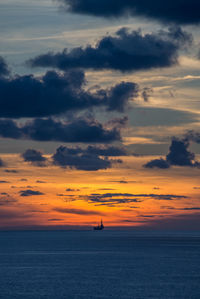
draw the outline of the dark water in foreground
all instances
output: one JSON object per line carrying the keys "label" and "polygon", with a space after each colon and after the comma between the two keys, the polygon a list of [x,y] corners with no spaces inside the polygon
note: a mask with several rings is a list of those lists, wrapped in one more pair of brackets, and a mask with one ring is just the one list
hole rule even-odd
{"label": "dark water in foreground", "polygon": [[171,298],[200,299],[200,234],[181,234],[167,235],[147,233],[136,233],[129,231],[124,232],[110,231],[62,231],[46,232],[0,232],[0,299],[13,299],[17,298],[24,299],[49,299],[64,298],[69,299],[82,298],[86,299],[105,298],[144,299],[148,298],[159,299]]}

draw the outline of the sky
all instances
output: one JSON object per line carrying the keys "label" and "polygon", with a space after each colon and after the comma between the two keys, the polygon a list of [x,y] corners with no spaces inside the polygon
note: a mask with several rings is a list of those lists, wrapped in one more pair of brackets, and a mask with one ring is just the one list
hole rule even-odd
{"label": "sky", "polygon": [[199,110],[200,68],[200,5],[198,0],[171,0],[164,2],[159,1],[135,0],[95,0],[0,0],[0,173],[0,230],[31,229],[90,229],[102,219],[107,229],[123,228],[147,230],[200,230],[200,114]]}

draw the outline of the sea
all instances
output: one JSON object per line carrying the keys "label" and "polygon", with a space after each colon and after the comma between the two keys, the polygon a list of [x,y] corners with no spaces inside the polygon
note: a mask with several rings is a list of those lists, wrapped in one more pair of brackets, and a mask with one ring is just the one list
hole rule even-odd
{"label": "sea", "polygon": [[103,230],[105,231],[14,231],[0,232],[0,299],[93,299],[100,298],[105,299],[110,298],[119,299],[145,299],[149,298],[156,299],[200,299],[200,233],[166,232],[144,232]]}

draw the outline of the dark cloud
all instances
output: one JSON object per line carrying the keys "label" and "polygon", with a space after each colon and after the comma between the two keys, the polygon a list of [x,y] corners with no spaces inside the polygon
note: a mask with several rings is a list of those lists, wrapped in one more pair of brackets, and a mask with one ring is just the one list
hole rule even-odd
{"label": "dark cloud", "polygon": [[191,211],[194,210],[200,210],[200,207],[193,207],[189,208],[183,208],[178,210],[181,210]]}
{"label": "dark cloud", "polygon": [[171,165],[184,166],[195,166],[195,161],[194,163],[195,158],[195,154],[188,151],[189,143],[186,139],[180,140],[176,138],[175,137],[172,141],[171,146],[170,146],[168,155],[166,157],[167,162]]}
{"label": "dark cloud", "polygon": [[21,194],[19,195],[25,197],[30,196],[36,196],[43,195],[45,194],[39,191],[36,191],[28,189],[27,190],[23,190],[19,192]]}
{"label": "dark cloud", "polygon": [[169,163],[165,160],[161,158],[159,159],[155,159],[149,162],[144,165],[145,168],[155,168],[166,169],[170,167]]}
{"label": "dark cloud", "polygon": [[[0,78],[0,91],[1,95],[0,100],[0,104],[1,108],[0,113],[0,117],[9,118],[32,117],[44,117],[62,114],[68,111],[77,111],[101,106],[105,107],[108,111],[114,110],[123,112],[129,101],[138,96],[138,85],[130,82],[122,82],[110,88],[96,90],[93,92],[85,89],[86,82],[84,73],[79,70],[71,71],[61,74],[54,71],[50,71],[38,78],[32,75],[18,76],[11,78]],[[10,122],[10,131],[17,136],[21,133],[14,129]]]}
{"label": "dark cloud", "polygon": [[200,133],[198,132],[193,131],[195,130],[191,130],[189,131],[185,134],[185,138],[190,141],[197,143],[200,143]]}
{"label": "dark cloud", "polygon": [[47,160],[42,154],[41,152],[33,149],[27,149],[22,155],[23,159],[25,160],[23,161],[30,162],[34,165],[39,166],[45,166],[45,163]]}
{"label": "dark cloud", "polygon": [[14,173],[12,174],[17,173],[19,172],[17,170],[7,169],[5,170],[4,171],[4,172],[9,173]]}
{"label": "dark cloud", "polygon": [[52,221],[57,221],[55,222],[59,221],[63,221],[65,219],[55,218],[51,218],[53,219],[49,219],[47,220],[51,222]]}
{"label": "dark cloud", "polygon": [[65,190],[68,192],[75,192],[80,191],[80,189],[76,189],[68,188]]}
{"label": "dark cloud", "polygon": [[97,170],[110,168],[112,165],[111,161],[106,157],[107,158],[102,158],[100,157],[96,154],[90,154],[83,152],[85,151],[81,152],[74,151],[66,147],[62,146],[58,148],[56,152],[53,156],[53,162],[54,164],[65,168],[66,167],[72,168],[80,170],[91,171],[97,171]]}
{"label": "dark cloud", "polygon": [[[153,68],[168,67],[178,63],[178,51],[184,46],[192,41],[191,35],[181,30],[181,28],[175,26],[169,28],[169,31],[164,31],[144,35],[139,31],[135,31],[129,32],[128,28],[122,28],[118,31],[117,31],[115,36],[106,36],[99,41],[95,47],[90,45],[85,48],[75,48],[69,51],[66,49],[60,53],[56,53],[50,52],[46,54],[40,55],[28,62],[33,67],[54,67],[65,71],[73,68],[96,69],[94,70],[111,69],[126,72],[142,70],[147,70]],[[123,99],[124,91],[124,84],[117,86],[113,92],[113,96],[117,102],[116,104],[114,100],[110,108],[116,110],[115,105],[120,104],[121,98]],[[144,88],[143,93],[144,100],[147,100],[151,89]],[[130,92],[132,88],[130,84]],[[136,86],[135,91],[137,92]]]}
{"label": "dark cloud", "polygon": [[0,56],[0,77],[6,76],[9,75],[9,71],[8,66],[4,59]]}
{"label": "dark cloud", "polygon": [[120,128],[116,127],[108,129],[96,120],[83,118],[74,119],[71,121],[57,121],[49,118],[47,119],[36,119],[29,121],[22,125],[18,124],[12,120],[0,120],[0,136],[5,138],[24,139],[29,139],[39,141],[51,141],[68,142],[103,143],[107,143],[119,140],[121,139],[120,134]]}
{"label": "dark cloud", "polygon": [[11,183],[9,181],[1,180],[0,179],[0,184],[9,183]]}
{"label": "dark cloud", "polygon": [[4,161],[0,158],[0,167],[4,167],[5,165]]}
{"label": "dark cloud", "polygon": [[115,180],[109,181],[107,182],[116,183],[124,184],[133,183],[144,183],[141,181],[127,181],[123,179],[121,180]]}
{"label": "dark cloud", "polygon": [[37,180],[36,183],[42,184],[47,183],[45,181]]}
{"label": "dark cloud", "polygon": [[97,215],[104,216],[105,214],[101,212],[88,210],[77,209],[61,208],[54,208],[54,211],[61,213],[68,214],[86,215]]}
{"label": "dark cloud", "polygon": [[97,203],[101,205],[110,204],[116,204],[133,203],[137,203],[141,202],[145,199],[164,200],[170,201],[175,200],[185,199],[189,197],[187,197],[182,195],[164,194],[141,194],[121,193],[107,193],[103,194],[93,193],[86,197],[87,201],[91,203]]}
{"label": "dark cloud", "polygon": [[119,1],[111,0],[101,0],[96,1],[92,0],[56,0],[63,5],[63,8],[75,13],[106,17],[136,16],[140,16],[166,23],[191,24],[198,24],[200,21],[200,4],[199,0],[168,0],[164,2],[157,0],[117,0]]}
{"label": "dark cloud", "polygon": [[175,166],[179,166],[200,167],[200,163],[199,162],[195,160],[195,154],[189,151],[188,149],[190,144],[187,138],[182,139],[174,138],[173,138],[169,149],[169,153],[167,154],[166,159],[161,159],[163,158],[153,160],[145,164],[144,167],[149,168],[155,168],[166,169],[174,165]]}
{"label": "dark cloud", "polygon": [[119,156],[127,156],[128,154],[125,148],[121,147],[113,146],[106,146],[108,147],[102,146],[88,146],[87,148],[83,149],[79,147],[73,148],[67,148],[68,152],[74,154],[82,153],[90,155],[108,156],[114,156],[112,157]]}

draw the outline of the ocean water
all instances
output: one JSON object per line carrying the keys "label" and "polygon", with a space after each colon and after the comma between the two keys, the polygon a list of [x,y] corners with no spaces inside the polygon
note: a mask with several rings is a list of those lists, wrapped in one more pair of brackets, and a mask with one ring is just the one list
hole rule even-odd
{"label": "ocean water", "polygon": [[188,234],[178,233],[174,234],[152,233],[137,233],[130,231],[105,231],[44,231],[22,232],[0,232],[0,299],[54,299],[58,298],[73,299],[117,298],[130,299],[144,299],[149,298],[156,299],[175,298],[200,299],[200,234]]}

